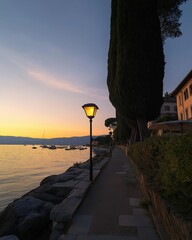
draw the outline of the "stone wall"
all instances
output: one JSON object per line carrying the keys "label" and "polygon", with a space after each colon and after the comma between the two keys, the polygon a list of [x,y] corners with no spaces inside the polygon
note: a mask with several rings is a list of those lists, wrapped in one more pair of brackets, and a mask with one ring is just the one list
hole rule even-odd
{"label": "stone wall", "polygon": [[[143,176],[136,166],[132,160],[131,162],[134,167],[136,171],[138,181],[140,185],[142,191],[145,197],[149,200],[152,205],[150,209],[152,213],[152,215],[156,215],[158,218],[158,220],[163,225],[171,240],[192,240],[192,222],[187,222],[175,215],[170,208],[166,203],[152,187],[147,183],[145,176]],[[127,151],[127,147],[125,146],[121,146],[122,150],[125,152],[126,156],[128,156]],[[157,226],[157,231],[159,227],[160,226]],[[156,223],[158,221],[153,221]]]}

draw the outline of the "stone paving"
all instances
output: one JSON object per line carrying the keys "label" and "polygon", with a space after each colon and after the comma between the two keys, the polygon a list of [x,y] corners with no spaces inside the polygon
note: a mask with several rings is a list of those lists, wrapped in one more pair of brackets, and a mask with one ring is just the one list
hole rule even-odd
{"label": "stone paving", "polygon": [[154,224],[149,214],[142,206],[145,201],[137,183],[134,171],[125,155],[121,149],[115,149],[111,159],[107,164],[107,165],[102,171],[96,181],[91,185],[90,189],[73,218],[67,232],[60,236],[59,240],[135,240],[160,240],[155,228]]}

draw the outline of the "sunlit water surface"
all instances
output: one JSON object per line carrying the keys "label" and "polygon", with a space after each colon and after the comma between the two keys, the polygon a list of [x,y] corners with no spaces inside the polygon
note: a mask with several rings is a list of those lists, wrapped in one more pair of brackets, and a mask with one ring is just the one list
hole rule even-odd
{"label": "sunlit water surface", "polygon": [[32,149],[32,146],[14,145],[0,145],[0,211],[3,209],[11,202],[15,199],[21,196],[32,189],[39,186],[42,179],[50,175],[59,174],[64,172],[72,165],[77,162],[82,162],[86,161],[89,157],[89,148],[83,151],[77,150],[73,150],[67,151],[64,149],[60,149],[52,150],[38,146],[37,145],[37,149]]}

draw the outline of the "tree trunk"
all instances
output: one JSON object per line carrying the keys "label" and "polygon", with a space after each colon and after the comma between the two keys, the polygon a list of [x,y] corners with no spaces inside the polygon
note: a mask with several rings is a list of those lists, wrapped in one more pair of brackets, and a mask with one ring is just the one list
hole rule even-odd
{"label": "tree trunk", "polygon": [[145,117],[139,117],[141,118],[137,118],[137,124],[139,132],[140,141],[142,141],[146,138],[149,137],[149,131],[147,127],[147,122]]}
{"label": "tree trunk", "polygon": [[131,144],[135,143],[138,139],[139,135],[137,134],[139,134],[138,130],[137,123],[135,120],[129,119],[126,118],[126,122],[127,124],[131,129],[131,135],[129,139],[129,144]]}

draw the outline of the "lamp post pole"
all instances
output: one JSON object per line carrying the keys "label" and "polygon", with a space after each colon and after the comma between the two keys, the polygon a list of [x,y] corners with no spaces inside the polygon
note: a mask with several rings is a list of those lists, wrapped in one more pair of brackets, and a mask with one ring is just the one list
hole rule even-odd
{"label": "lamp post pole", "polygon": [[97,105],[93,103],[87,103],[89,104],[85,104],[81,107],[84,109],[86,115],[90,120],[90,161],[89,159],[90,163],[90,180],[92,183],[93,179],[93,170],[92,155],[92,120],[95,116],[98,109],[99,109]]}
{"label": "lamp post pole", "polygon": [[90,181],[93,181],[93,171],[92,156],[92,118],[90,118]]}

